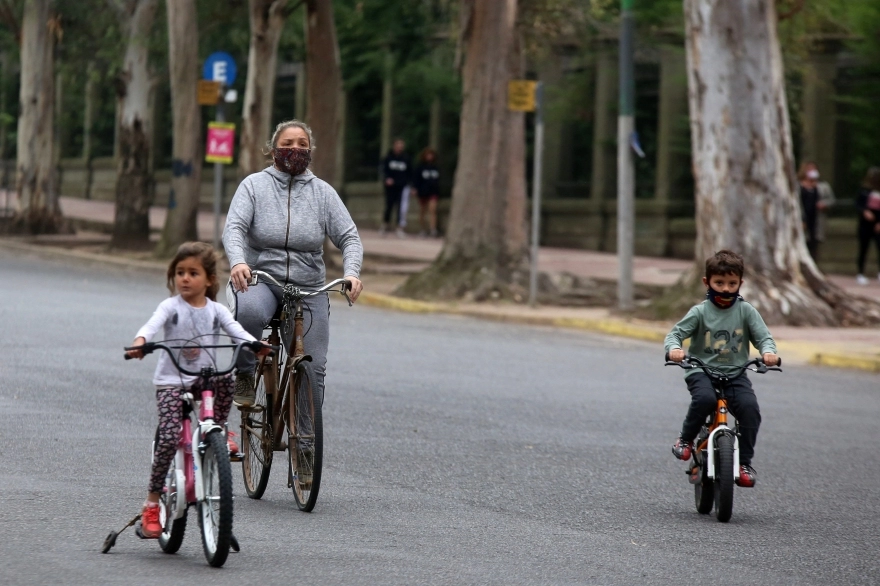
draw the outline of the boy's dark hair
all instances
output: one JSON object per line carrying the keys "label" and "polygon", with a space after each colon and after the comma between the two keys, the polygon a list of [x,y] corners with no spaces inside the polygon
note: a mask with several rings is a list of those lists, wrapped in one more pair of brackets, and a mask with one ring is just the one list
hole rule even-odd
{"label": "boy's dark hair", "polygon": [[742,256],[729,250],[724,249],[717,252],[706,261],[705,277],[709,280],[712,276],[719,275],[735,274],[742,280],[744,273],[744,262]]}
{"label": "boy's dark hair", "polygon": [[170,262],[167,272],[167,286],[172,295],[176,293],[175,282],[176,266],[185,259],[193,257],[197,258],[204,269],[208,279],[208,287],[206,292],[206,296],[213,301],[216,301],[216,297],[219,290],[219,284],[217,274],[217,257],[212,246],[206,243],[200,242],[185,242],[179,246],[177,253]]}

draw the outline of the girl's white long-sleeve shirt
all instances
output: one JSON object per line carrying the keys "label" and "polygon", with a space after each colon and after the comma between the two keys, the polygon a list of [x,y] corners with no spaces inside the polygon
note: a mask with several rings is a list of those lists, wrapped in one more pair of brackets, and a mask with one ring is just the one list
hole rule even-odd
{"label": "girl's white long-sleeve shirt", "polygon": [[[148,343],[160,330],[164,330],[164,342],[170,346],[184,346],[175,352],[177,360],[186,370],[199,371],[208,365],[222,370],[228,364],[216,364],[217,350],[199,347],[203,345],[213,345],[220,344],[221,330],[232,339],[233,343],[255,340],[233,317],[226,307],[207,298],[205,307],[193,307],[180,296],[176,295],[163,301],[157,308],[150,320],[137,332],[136,337],[143,337]],[[159,350],[160,355],[154,375],[153,382],[157,387],[190,387],[197,377],[184,374],[177,369],[165,350]]]}

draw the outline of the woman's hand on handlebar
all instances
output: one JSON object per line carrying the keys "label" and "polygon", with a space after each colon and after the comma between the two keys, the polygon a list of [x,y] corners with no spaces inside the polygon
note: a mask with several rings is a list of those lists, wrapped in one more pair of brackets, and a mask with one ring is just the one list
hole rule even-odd
{"label": "woman's hand on handlebar", "polygon": [[350,288],[349,297],[352,302],[356,301],[363,289],[363,285],[361,281],[357,278],[352,276],[343,277],[350,283]]}
{"label": "woman's hand on handlebar", "polygon": [[680,348],[676,348],[669,351],[669,360],[674,362],[679,363],[685,358],[686,354],[684,350]]}
{"label": "woman's hand on handlebar", "polygon": [[251,278],[251,271],[248,265],[244,263],[240,263],[231,268],[230,277],[234,287],[238,291],[243,292],[248,290],[248,284]]}
{"label": "woman's hand on handlebar", "polygon": [[[143,351],[139,349],[133,349],[126,352],[127,355],[132,358],[143,359],[144,355]],[[138,337],[133,341],[132,346],[143,346],[146,342],[145,337]]]}
{"label": "woman's hand on handlebar", "polygon": [[773,366],[777,365],[778,361],[778,355],[771,353],[765,353],[762,357],[764,363],[768,366]]}

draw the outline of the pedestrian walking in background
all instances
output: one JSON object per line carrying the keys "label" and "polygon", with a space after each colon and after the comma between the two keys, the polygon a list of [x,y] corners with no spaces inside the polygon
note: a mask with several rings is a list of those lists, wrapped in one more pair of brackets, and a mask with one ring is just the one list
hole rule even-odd
{"label": "pedestrian walking in background", "polygon": [[411,165],[409,157],[405,153],[405,142],[401,139],[395,139],[391,150],[386,156],[383,162],[383,174],[385,194],[385,208],[383,216],[383,221],[379,231],[381,235],[390,229],[392,213],[396,212],[397,216],[395,224],[397,237],[404,238],[405,234],[401,222],[405,222],[401,213],[401,204],[403,191],[410,181]]}
{"label": "pedestrian walking in background", "polygon": [[418,197],[420,205],[420,235],[428,235],[435,238],[438,234],[437,225],[437,206],[439,198],[439,171],[437,167],[437,155],[433,148],[427,147],[421,153],[418,159],[418,164],[413,175],[413,188]]}
{"label": "pedestrian walking in background", "polygon": [[[878,264],[880,264],[880,167],[870,167],[863,181],[862,187],[856,200],[856,206],[859,212],[858,239],[858,273],[856,279],[858,284],[867,285],[869,281],[865,274],[865,265],[867,258],[867,254],[871,241],[875,243],[878,255]],[[880,280],[880,272],[878,272],[878,280]]]}
{"label": "pedestrian walking in background", "polygon": [[827,211],[835,202],[833,190],[828,183],[820,180],[820,174],[815,163],[811,161],[802,163],[798,172],[798,177],[800,184],[800,198],[802,209],[802,218],[807,245],[810,254],[814,261],[818,262],[818,252],[820,243],[824,241]]}

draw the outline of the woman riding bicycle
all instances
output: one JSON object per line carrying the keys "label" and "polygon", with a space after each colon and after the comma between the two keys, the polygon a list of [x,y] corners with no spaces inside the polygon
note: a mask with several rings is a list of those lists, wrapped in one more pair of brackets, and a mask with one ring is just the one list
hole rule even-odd
{"label": "woman riding bicycle", "polygon": [[[266,271],[282,284],[292,284],[305,289],[319,289],[325,282],[323,247],[325,236],[343,253],[343,275],[351,284],[350,299],[355,301],[363,288],[359,277],[363,254],[362,244],[356,227],[348,211],[336,192],[329,184],[315,176],[308,168],[315,145],[311,130],[305,123],[294,120],[279,123],[268,145],[273,157],[273,165],[244,179],[232,199],[223,235],[223,244],[231,266],[231,280],[236,298],[236,318],[245,330],[259,339],[265,327],[276,313],[281,297],[281,288],[262,282],[250,287],[251,269]],[[305,327],[308,352],[312,356],[317,390],[323,396],[329,335],[329,298],[326,293],[305,299]],[[238,361],[235,388],[235,403],[245,406],[254,405],[254,356],[241,354]]]}

